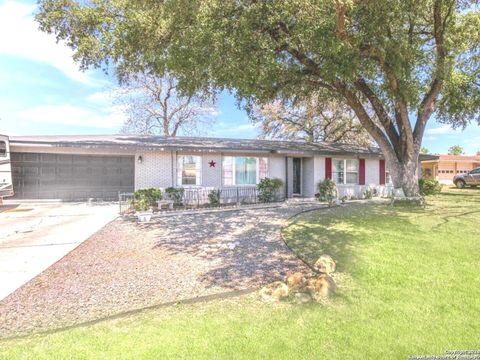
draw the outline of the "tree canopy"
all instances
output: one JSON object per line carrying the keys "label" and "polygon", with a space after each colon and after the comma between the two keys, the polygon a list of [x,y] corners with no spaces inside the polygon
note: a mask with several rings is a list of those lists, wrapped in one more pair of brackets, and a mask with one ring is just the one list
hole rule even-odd
{"label": "tree canopy", "polygon": [[451,155],[460,155],[464,154],[464,148],[459,145],[452,145],[448,150],[448,154]]}
{"label": "tree canopy", "polygon": [[123,81],[120,88],[114,91],[115,101],[120,104],[126,114],[127,118],[122,131],[126,133],[131,133],[145,135],[161,135],[174,137],[181,134],[199,135],[210,125],[214,122],[214,115],[216,111],[214,98],[197,95],[180,95],[177,90],[177,81],[170,76],[159,77],[146,73],[135,73]]}
{"label": "tree canopy", "polygon": [[239,0],[139,0],[135,1],[117,0],[41,0],[37,18],[42,30],[55,33],[59,39],[64,39],[75,51],[75,57],[83,67],[115,65],[120,78],[129,73],[146,69],[160,75],[167,71],[178,78],[180,88],[186,93],[227,89],[233,90],[238,98],[247,102],[256,101],[263,103],[277,98],[290,99],[295,96],[309,96],[321,89],[348,105],[355,113],[361,123],[381,148],[387,160],[394,185],[403,189],[408,196],[417,194],[418,157],[426,123],[434,112],[440,121],[461,127],[472,121],[479,121],[480,95],[480,18],[477,0],[361,0]]}
{"label": "tree canopy", "polygon": [[249,107],[249,115],[253,123],[261,129],[261,138],[269,138],[287,140],[303,140],[307,142],[318,142],[322,141],[333,142],[339,142],[364,146],[369,146],[373,145],[371,138],[359,122],[352,110],[338,101],[333,100],[322,101],[316,95],[296,101],[283,101],[277,100],[263,104],[256,104]]}

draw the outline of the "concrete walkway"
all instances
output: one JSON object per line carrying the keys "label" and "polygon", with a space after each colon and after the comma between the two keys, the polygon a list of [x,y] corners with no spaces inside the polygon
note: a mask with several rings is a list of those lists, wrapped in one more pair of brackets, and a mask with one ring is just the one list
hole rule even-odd
{"label": "concrete walkway", "polygon": [[117,217],[118,205],[110,204],[102,204],[88,205],[84,203],[50,203],[48,204],[23,204],[19,206],[10,205],[0,206],[0,301],[4,298],[56,262],[108,223]]}

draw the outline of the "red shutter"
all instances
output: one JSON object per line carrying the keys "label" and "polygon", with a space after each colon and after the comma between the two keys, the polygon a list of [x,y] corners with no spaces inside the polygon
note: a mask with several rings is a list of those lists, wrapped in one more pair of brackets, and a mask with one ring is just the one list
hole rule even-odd
{"label": "red shutter", "polygon": [[385,185],[385,175],[386,177],[385,170],[385,160],[381,159],[380,161],[379,159],[379,173],[380,185]]}
{"label": "red shutter", "polygon": [[365,159],[359,159],[359,185],[365,185]]}
{"label": "red shutter", "polygon": [[332,158],[327,158],[329,157],[325,158],[325,178],[328,179],[332,179]]}

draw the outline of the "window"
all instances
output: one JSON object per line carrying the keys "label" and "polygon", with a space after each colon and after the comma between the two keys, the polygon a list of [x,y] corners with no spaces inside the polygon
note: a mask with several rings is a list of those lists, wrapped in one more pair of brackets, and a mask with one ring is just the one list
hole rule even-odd
{"label": "window", "polygon": [[480,168],[477,168],[471,171],[470,170],[470,174],[480,174]]}
{"label": "window", "polygon": [[224,156],[222,162],[222,172],[223,184],[227,186],[240,185],[256,185],[260,179],[267,177],[268,169],[268,163],[267,158],[245,157],[240,157]]}
{"label": "window", "polygon": [[201,185],[201,156],[184,155],[180,155],[177,159],[177,185]]}
{"label": "window", "polygon": [[332,172],[332,177],[334,182],[338,184],[358,184],[358,160],[350,159],[346,159],[342,160],[338,159],[334,159],[332,162],[333,167]]}
{"label": "window", "polygon": [[7,146],[5,141],[0,141],[0,157],[6,157],[7,153]]}

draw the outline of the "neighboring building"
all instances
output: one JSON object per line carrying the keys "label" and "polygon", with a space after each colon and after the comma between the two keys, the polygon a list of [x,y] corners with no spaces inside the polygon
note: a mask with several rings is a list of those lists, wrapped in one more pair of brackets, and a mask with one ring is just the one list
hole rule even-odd
{"label": "neighboring building", "polygon": [[333,179],[338,185],[339,195],[361,196],[368,188],[375,188],[379,194],[387,195],[389,179],[388,169],[379,148],[365,148],[344,144],[323,143],[309,144],[305,142],[178,137],[170,138],[154,136],[106,135],[102,136],[20,136],[10,137],[11,165],[15,198],[32,199],[54,199],[75,200],[91,198],[118,199],[118,192],[131,192],[139,188],[160,187],[212,188],[225,189],[255,187],[262,177],[280,178],[284,184],[282,192],[286,197],[314,197],[317,183],[327,178]]}
{"label": "neighboring building", "polygon": [[459,155],[438,155],[436,159],[422,160],[422,177],[431,179],[435,179],[444,184],[453,184],[454,175],[466,173],[475,168],[480,167],[480,155],[473,156]]}

